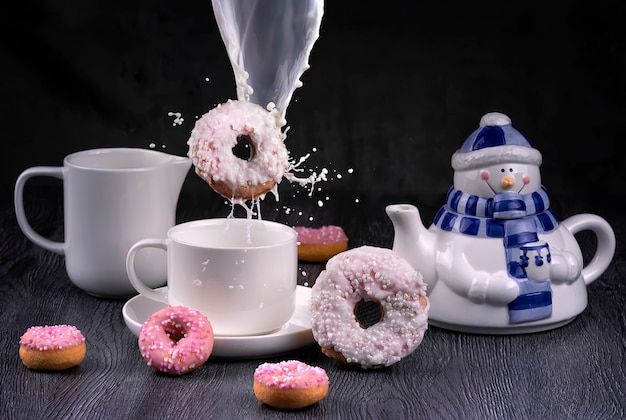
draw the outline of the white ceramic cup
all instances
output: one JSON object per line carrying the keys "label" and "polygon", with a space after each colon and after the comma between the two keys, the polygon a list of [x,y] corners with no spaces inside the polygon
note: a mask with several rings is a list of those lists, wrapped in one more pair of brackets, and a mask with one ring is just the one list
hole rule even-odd
{"label": "white ceramic cup", "polygon": [[[130,280],[138,292],[148,298],[174,305],[182,305],[199,310],[208,317],[216,335],[258,335],[272,332],[283,326],[294,315],[297,280],[297,234],[293,228],[274,222],[255,219],[224,218],[200,220],[180,224],[168,230],[166,239],[146,239],[139,241],[129,249],[127,260],[127,269]],[[155,290],[144,283],[135,269],[135,261],[145,249],[158,248],[167,251],[167,289]]]}
{"label": "white ceramic cup", "polygon": [[[175,223],[177,200],[186,175],[191,165],[190,159],[152,150],[135,148],[105,148],[81,151],[66,156],[62,166],[54,167],[40,166],[27,169],[18,177],[15,187],[15,209],[18,223],[23,232],[31,241],[45,249],[64,256],[67,274],[72,283],[90,294],[100,297],[115,298],[127,297],[136,293],[126,274],[126,255],[131,245],[143,238],[164,235]],[[54,241],[44,237],[33,229],[28,221],[24,207],[24,186],[31,177],[47,177],[63,179],[64,241]],[[138,269],[144,279],[155,287],[166,283],[166,261],[162,252],[155,250],[144,254],[138,264]]]}

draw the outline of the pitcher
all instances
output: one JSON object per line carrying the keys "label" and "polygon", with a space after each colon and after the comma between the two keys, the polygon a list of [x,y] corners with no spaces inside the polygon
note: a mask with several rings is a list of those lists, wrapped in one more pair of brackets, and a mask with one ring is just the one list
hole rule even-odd
{"label": "pitcher", "polygon": [[[175,223],[177,201],[186,175],[191,165],[190,159],[152,150],[129,148],[104,148],[77,152],[66,156],[62,167],[33,167],[26,170],[18,177],[15,187],[15,210],[19,226],[30,240],[45,249],[65,256],[65,263],[68,276],[75,285],[94,296],[120,298],[129,296],[136,293],[126,273],[126,255],[132,244],[143,238],[164,236]],[[64,213],[64,241],[58,242],[45,238],[31,227],[24,212],[23,192],[26,181],[35,176],[48,176],[63,179]],[[152,288],[166,284],[166,254],[158,250],[148,250],[136,259],[136,269]]]}

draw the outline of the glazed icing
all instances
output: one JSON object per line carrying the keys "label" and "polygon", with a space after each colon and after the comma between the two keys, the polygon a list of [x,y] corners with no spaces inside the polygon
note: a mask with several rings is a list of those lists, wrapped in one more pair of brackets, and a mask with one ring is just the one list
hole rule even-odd
{"label": "glazed icing", "polygon": [[[415,350],[422,340],[427,327],[428,303],[426,299],[426,288],[421,275],[402,258],[389,249],[367,246],[363,246],[342,253],[327,261],[326,270],[321,273],[312,288],[311,300],[312,326],[313,336],[320,346],[341,353],[349,364],[359,364],[362,368],[387,366],[392,365]],[[355,307],[361,300],[378,302],[382,308],[383,314],[381,321],[365,329],[361,327],[355,315]]]}
{"label": "glazed icing", "polygon": [[66,325],[56,325],[52,326],[34,326],[29,328],[22,336],[20,340],[20,345],[30,350],[35,349],[40,351],[57,350],[73,347],[85,342],[85,339],[81,332],[74,326]]}
{"label": "glazed icing", "polygon": [[277,363],[264,363],[258,366],[254,373],[254,379],[265,386],[271,387],[300,389],[328,385],[329,381],[325,370],[319,367],[310,366],[305,363],[295,360],[288,360]]}
{"label": "glazed icing", "polygon": [[[196,169],[196,173],[207,182],[224,182],[234,191],[240,186],[257,185],[272,181],[278,184],[289,166],[288,152],[284,144],[284,135],[277,124],[276,114],[250,102],[229,100],[206,113],[197,121],[188,140],[189,150],[188,155]],[[253,150],[248,161],[234,155],[232,151],[240,136],[248,136]]]}
{"label": "glazed icing", "polygon": [[342,228],[338,226],[329,225],[318,228],[313,228],[298,226],[294,227],[298,235],[298,242],[305,245],[312,244],[323,244],[344,242],[348,240],[347,236]]}
{"label": "glazed icing", "polygon": [[213,350],[214,337],[212,327],[207,317],[200,312],[183,306],[169,306],[150,316],[142,326],[140,331],[139,342],[140,353],[148,365],[161,372],[169,374],[180,375],[197,368],[207,360]]}

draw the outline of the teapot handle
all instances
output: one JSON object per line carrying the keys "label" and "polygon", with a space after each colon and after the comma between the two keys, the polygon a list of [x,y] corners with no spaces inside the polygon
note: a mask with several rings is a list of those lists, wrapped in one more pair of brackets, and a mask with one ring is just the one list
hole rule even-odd
{"label": "teapot handle", "polygon": [[586,285],[594,281],[607,269],[613,258],[616,246],[616,241],[614,232],[608,222],[599,216],[591,214],[579,214],[570,217],[560,223],[573,235],[581,231],[590,230],[596,235],[597,243],[597,247],[594,255],[590,262],[583,268],[581,274]]}

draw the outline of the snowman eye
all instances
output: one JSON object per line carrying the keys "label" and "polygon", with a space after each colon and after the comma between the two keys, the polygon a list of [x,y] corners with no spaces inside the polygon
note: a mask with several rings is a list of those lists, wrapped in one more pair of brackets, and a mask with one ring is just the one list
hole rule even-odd
{"label": "snowman eye", "polygon": [[503,168],[501,168],[501,172],[504,173],[505,171],[505,169]]}

